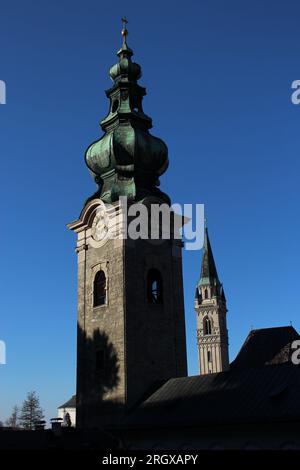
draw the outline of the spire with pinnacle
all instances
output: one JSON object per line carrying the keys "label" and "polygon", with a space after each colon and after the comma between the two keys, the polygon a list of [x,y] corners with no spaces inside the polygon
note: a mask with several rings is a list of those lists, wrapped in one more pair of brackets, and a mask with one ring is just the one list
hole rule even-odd
{"label": "spire with pinnacle", "polygon": [[229,368],[228,344],[228,335],[226,319],[227,310],[226,305],[226,300],[222,284],[220,283],[209,239],[207,226],[205,228],[203,254],[200,279],[197,284],[195,299],[195,309],[197,316],[197,338],[199,357],[200,374],[214,373],[224,371]]}
{"label": "spire with pinnacle", "polygon": [[196,298],[200,298],[202,295],[203,287],[209,287],[210,289],[211,295],[219,297],[223,300],[226,301],[224,290],[222,285],[219,279],[215,262],[210,242],[208,233],[208,229],[205,221],[204,243],[203,248],[203,253],[200,278],[197,284],[196,293]]}
{"label": "spire with pinnacle", "polygon": [[199,282],[199,285],[207,284],[212,285],[216,283],[220,283],[218,276],[216,267],[213,255],[209,238],[208,231],[207,227],[205,227],[204,239],[203,254],[201,269],[201,274]]}

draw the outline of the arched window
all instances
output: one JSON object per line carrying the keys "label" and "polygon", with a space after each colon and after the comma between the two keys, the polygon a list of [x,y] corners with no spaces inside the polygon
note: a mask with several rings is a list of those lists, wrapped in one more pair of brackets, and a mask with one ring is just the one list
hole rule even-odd
{"label": "arched window", "polygon": [[155,304],[159,304],[163,302],[163,293],[162,278],[160,272],[156,269],[151,269],[148,271],[147,280],[147,298],[149,303]]}
{"label": "arched window", "polygon": [[208,290],[209,289],[205,288],[204,295],[205,299],[208,299]]}
{"label": "arched window", "polygon": [[106,304],[106,278],[105,274],[102,270],[97,272],[94,281],[94,288],[93,292],[94,296],[94,307],[104,305]]}
{"label": "arched window", "polygon": [[212,324],[211,319],[210,319],[207,317],[205,317],[203,321],[204,336],[205,335],[211,335],[212,333]]}

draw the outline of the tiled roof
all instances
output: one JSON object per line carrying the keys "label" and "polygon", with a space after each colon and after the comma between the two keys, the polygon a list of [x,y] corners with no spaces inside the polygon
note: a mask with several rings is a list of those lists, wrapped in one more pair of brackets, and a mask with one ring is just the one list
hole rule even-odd
{"label": "tiled roof", "polygon": [[58,407],[58,409],[65,408],[76,408],[76,395],[73,395],[69,400],[62,405]]}
{"label": "tiled roof", "polygon": [[231,364],[231,369],[242,369],[252,367],[260,367],[265,365],[289,362],[291,359],[291,345],[293,341],[299,339],[300,337],[296,330],[291,326],[284,327],[266,328],[264,329],[252,330],[249,334],[235,360]]}
{"label": "tiled roof", "polygon": [[221,373],[171,379],[145,401],[130,415],[126,419],[124,425],[129,428],[192,426],[199,426],[259,422],[300,420],[300,366],[286,363],[258,368],[252,368],[241,370],[233,370]]}
{"label": "tiled roof", "polygon": [[125,426],[137,428],[142,427],[204,426],[211,425],[274,421],[283,420],[300,420],[300,367],[291,363],[291,344],[294,340],[299,339],[299,334],[292,326],[254,330],[250,332],[238,355],[231,365],[229,371],[220,373],[170,379],[137,408],[125,421]]}

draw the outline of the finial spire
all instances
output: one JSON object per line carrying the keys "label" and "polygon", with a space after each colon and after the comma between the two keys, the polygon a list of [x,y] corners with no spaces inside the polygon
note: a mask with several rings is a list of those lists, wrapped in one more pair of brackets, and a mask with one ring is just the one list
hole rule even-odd
{"label": "finial spire", "polygon": [[123,37],[123,41],[125,42],[126,40],[127,34],[128,36],[128,31],[126,27],[126,26],[128,23],[128,21],[126,17],[125,16],[121,18],[122,24],[122,29],[121,33]]}
{"label": "finial spire", "polygon": [[125,58],[123,57],[129,58],[133,55],[133,51],[131,50],[127,44],[126,39],[128,35],[128,31],[126,27],[126,26],[128,23],[128,21],[126,17],[122,17],[121,19],[122,23],[122,29],[121,33],[123,38],[123,41],[121,49],[119,50],[117,54],[120,58]]}

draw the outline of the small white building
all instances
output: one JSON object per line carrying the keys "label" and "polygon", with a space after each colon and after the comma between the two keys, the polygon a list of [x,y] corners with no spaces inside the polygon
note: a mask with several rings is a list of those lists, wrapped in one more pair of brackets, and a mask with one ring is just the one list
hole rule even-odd
{"label": "small white building", "polygon": [[63,420],[62,423],[63,426],[67,426],[68,419],[67,414],[69,415],[71,422],[71,426],[74,427],[76,426],[76,395],[73,395],[67,402],[62,405],[58,407],[58,418],[60,418]]}

